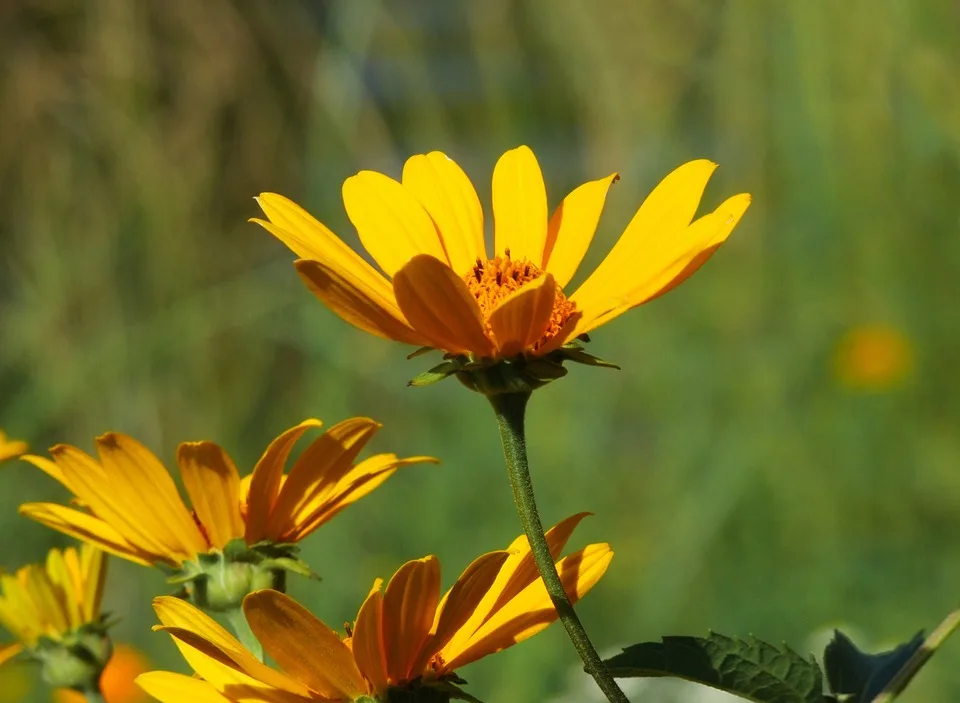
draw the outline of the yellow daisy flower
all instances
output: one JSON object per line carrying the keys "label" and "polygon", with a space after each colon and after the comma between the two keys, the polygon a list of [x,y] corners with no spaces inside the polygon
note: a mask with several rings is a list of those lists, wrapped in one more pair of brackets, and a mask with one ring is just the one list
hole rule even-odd
{"label": "yellow daisy flower", "polygon": [[8,439],[4,432],[0,429],[0,462],[15,458],[23,454],[28,450],[28,446],[25,442],[17,440],[12,440]]}
{"label": "yellow daisy flower", "polygon": [[[706,160],[691,161],[673,171],[647,197],[608,256],[572,295],[565,292],[593,238],[610,185],[618,178],[617,174],[581,185],[566,196],[549,219],[546,191],[539,164],[530,148],[522,146],[504,153],[493,170],[494,251],[490,258],[484,240],[483,210],[470,180],[455,162],[440,151],[407,159],[400,182],[374,171],[363,171],[347,179],[341,188],[346,212],[379,272],[297,204],[279,195],[265,192],[257,200],[268,220],[253,219],[300,256],[295,268],[315,295],[344,320],[376,336],[443,351],[461,363],[443,369],[455,374],[465,364],[486,364],[505,359],[550,357],[592,363],[574,340],[625,312],[670,290],[695,272],[726,239],[751,202],[748,194],[733,195],[712,212],[693,220],[703,192],[716,164]],[[551,374],[535,367],[532,374]],[[571,354],[560,354],[567,344]]]}
{"label": "yellow daisy flower", "polygon": [[96,439],[99,461],[73,446],[59,445],[51,448],[52,461],[34,455],[23,458],[61,482],[81,505],[77,508],[49,503],[26,503],[19,512],[54,529],[101,547],[106,551],[139,564],[163,566],[176,570],[170,581],[185,584],[189,595],[199,604],[212,609],[236,608],[244,595],[257,588],[281,587],[284,571],[310,574],[306,566],[293,557],[297,543],[351,504],[379,486],[401,466],[418,462],[436,462],[432,457],[399,458],[394,454],[379,454],[356,463],[357,456],[381,424],[363,417],[343,420],[311,443],[285,475],[284,466],[296,442],[307,430],[321,426],[320,420],[309,419],[283,433],[269,445],[251,475],[242,480],[232,459],[219,445],[207,441],[182,443],[177,450],[177,464],[193,509],[186,507],[170,474],[152,452],[129,436],[110,432]]}
{"label": "yellow daisy flower", "polygon": [[0,576],[0,622],[17,641],[0,646],[0,664],[23,652],[43,664],[44,677],[52,686],[84,688],[96,681],[113,651],[100,610],[106,571],[105,554],[91,545],[83,545],[79,550],[72,548],[50,550],[45,563],[27,565],[13,574]]}
{"label": "yellow daisy flower", "polygon": [[[149,693],[164,703],[176,703],[188,697],[201,703],[219,701],[387,701],[396,691],[434,693],[430,700],[446,700],[464,682],[455,674],[459,668],[535,635],[559,617],[538,574],[525,537],[519,537],[506,550],[487,553],[474,561],[445,595],[440,595],[440,566],[434,555],[408,562],[395,573],[384,590],[379,579],[361,607],[353,626],[343,638],[289,597],[271,589],[254,592],[244,600],[244,612],[257,638],[282,671],[264,666],[213,620],[184,601],[167,597],[156,598],[154,604],[164,630],[171,634],[184,657],[202,681],[179,674],[152,671],[137,680]],[[608,544],[592,544],[555,563],[572,602],[590,590],[605,573],[613,554]],[[562,552],[574,528],[586,514],[578,514],[558,524],[547,534],[554,559]]]}

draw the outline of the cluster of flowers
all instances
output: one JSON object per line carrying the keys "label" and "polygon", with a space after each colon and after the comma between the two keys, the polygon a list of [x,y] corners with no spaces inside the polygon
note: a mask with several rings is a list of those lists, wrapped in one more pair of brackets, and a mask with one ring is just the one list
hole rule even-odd
{"label": "cluster of flowers", "polygon": [[[433,457],[358,456],[381,425],[366,417],[341,421],[308,444],[286,470],[295,443],[322,423],[311,418],[284,432],[269,445],[249,475],[242,477],[226,450],[209,441],[181,443],[175,456],[190,506],[184,502],[169,472],[152,452],[129,436],[110,432],[96,439],[96,458],[69,444],[53,446],[48,457],[22,456],[68,489],[73,504],[26,503],[20,513],[85,543],[81,549],[51,550],[45,565],[30,565],[0,580],[0,621],[17,639],[0,649],[0,663],[22,652],[41,662],[47,682],[101,700],[100,678],[113,649],[99,607],[106,572],[104,553],[163,570],[179,593],[153,600],[158,619],[197,676],[158,671],[141,674],[136,683],[164,703],[244,701],[444,701],[464,696],[459,668],[534,635],[559,616],[528,536],[476,558],[442,596],[438,558],[429,555],[403,564],[384,586],[378,578],[343,634],[332,629],[284,593],[287,573],[310,575],[296,544],[408,464],[437,461]],[[714,164],[694,160],[671,173],[647,198],[608,257],[570,297],[564,293],[591,241],[615,174],[580,186],[563,200],[549,219],[544,181],[532,151],[523,146],[503,154],[493,171],[494,258],[486,253],[482,206],[466,174],[439,151],[407,160],[400,183],[376,172],[362,171],[342,185],[345,208],[377,270],[297,205],[275,193],[257,199],[268,220],[255,220],[299,255],[295,268],[315,295],[344,320],[377,336],[444,352],[444,363],[417,378],[425,384],[452,375],[497,403],[506,396],[527,398],[532,390],[565,374],[564,362],[604,364],[583,349],[587,333],[627,310],[663,294],[691,275],[728,236],[749,205],[749,195],[736,195],[702,218],[693,219]],[[607,543],[592,544],[560,558],[583,512],[540,532],[569,603],[576,602],[603,577],[614,554]],[[27,447],[0,437],[0,459],[21,455]],[[236,629],[236,638],[209,615],[222,613]],[[279,668],[263,664],[264,650]]]}

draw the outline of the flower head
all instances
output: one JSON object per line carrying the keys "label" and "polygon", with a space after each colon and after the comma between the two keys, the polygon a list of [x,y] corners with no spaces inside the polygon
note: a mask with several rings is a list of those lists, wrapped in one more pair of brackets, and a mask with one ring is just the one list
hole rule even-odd
{"label": "flower head", "polygon": [[[592,240],[610,185],[618,179],[617,174],[581,185],[569,194],[549,218],[545,186],[536,157],[526,145],[504,153],[493,171],[494,256],[490,256],[484,242],[483,208],[469,179],[456,163],[440,152],[412,156],[404,165],[401,183],[377,172],[362,171],[344,181],[342,193],[346,212],[378,271],[298,205],[279,195],[265,192],[257,199],[268,220],[255,220],[300,256],[295,267],[312,292],[345,321],[378,336],[445,352],[458,364],[444,368],[458,374],[466,366],[509,360],[526,368],[530,359],[592,361],[574,341],[613,318],[670,290],[695,272],[726,239],[751,202],[749,194],[734,195],[712,212],[694,220],[701,196],[716,165],[704,159],[686,163],[667,176],[646,199],[608,256],[572,295],[565,292]],[[549,376],[552,371],[534,363],[528,376]]]}
{"label": "flower head", "polygon": [[4,432],[0,429],[0,462],[15,458],[25,453],[28,449],[28,445],[22,441],[8,439]]}
{"label": "flower head", "polygon": [[0,646],[0,664],[23,652],[42,663],[44,678],[53,686],[82,688],[97,680],[112,652],[112,648],[100,610],[106,572],[105,555],[93,546],[83,545],[79,550],[72,548],[50,550],[45,563],[26,565],[14,574],[0,576],[0,622],[15,638],[15,642]]}
{"label": "flower head", "polygon": [[436,461],[429,457],[398,458],[395,454],[379,454],[356,463],[357,456],[381,425],[367,418],[354,418],[341,422],[313,441],[302,453],[287,475],[283,469],[296,442],[307,430],[321,426],[319,420],[307,420],[281,434],[268,446],[251,475],[242,480],[229,454],[212,442],[188,442],[178,446],[177,462],[192,508],[186,507],[170,474],[149,450],[131,437],[111,432],[96,439],[99,461],[73,446],[59,445],[50,450],[54,461],[30,455],[24,458],[62,483],[75,497],[80,509],[49,503],[22,504],[19,512],[57,530],[100,546],[106,551],[142,565],[160,565],[176,570],[171,582],[184,583],[190,596],[206,608],[223,609],[237,607],[246,593],[263,587],[282,587],[281,575],[288,570],[310,574],[305,565],[293,558],[296,544],[347,506],[379,486],[400,467],[415,462]]}
{"label": "flower head", "polygon": [[[244,600],[244,612],[254,633],[283,672],[262,665],[232,636],[188,603],[165,596],[154,601],[163,629],[172,635],[188,663],[206,683],[168,672],[152,672],[137,679],[157,699],[171,703],[183,699],[186,685],[199,701],[325,701],[392,700],[398,692],[424,692],[423,700],[447,700],[461,681],[455,670],[532,636],[557,619],[557,613],[539,577],[526,537],[520,537],[505,550],[488,553],[476,559],[442,597],[440,591],[440,569],[437,557],[430,556],[403,564],[384,589],[379,579],[363,603],[348,636],[342,637],[289,597],[271,590],[254,592]],[[568,595],[574,603],[594,586],[605,573],[613,554],[608,544],[592,544],[556,562]],[[559,556],[583,513],[559,523],[546,534],[555,559]]]}

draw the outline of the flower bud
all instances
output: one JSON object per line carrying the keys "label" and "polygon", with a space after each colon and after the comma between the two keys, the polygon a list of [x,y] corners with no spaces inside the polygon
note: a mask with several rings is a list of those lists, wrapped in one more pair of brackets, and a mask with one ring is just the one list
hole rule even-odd
{"label": "flower bud", "polygon": [[82,691],[97,689],[100,677],[113,652],[112,640],[101,627],[97,626],[84,626],[58,640],[43,638],[31,653],[41,664],[43,681],[56,688],[69,688]]}

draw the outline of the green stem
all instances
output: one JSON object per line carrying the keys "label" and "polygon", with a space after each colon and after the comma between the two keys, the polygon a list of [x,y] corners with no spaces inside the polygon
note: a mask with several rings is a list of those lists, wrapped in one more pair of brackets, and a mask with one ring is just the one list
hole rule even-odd
{"label": "green stem", "polygon": [[872,703],[889,703],[904,691],[913,678],[939,648],[953,633],[960,625],[960,608],[950,613],[927,638],[921,646],[904,665],[881,693],[874,698]]}
{"label": "green stem", "polygon": [[519,517],[528,540],[540,575],[562,622],[587,671],[593,677],[610,703],[630,703],[604,665],[582,625],[564,588],[549,548],[536,505],[535,496],[527,460],[524,425],[525,411],[531,392],[519,392],[487,396],[494,409],[499,427],[504,455]]}
{"label": "green stem", "polygon": [[233,609],[226,611],[226,617],[238,639],[258,660],[263,661],[263,650],[261,644],[254,634],[240,607]]}

